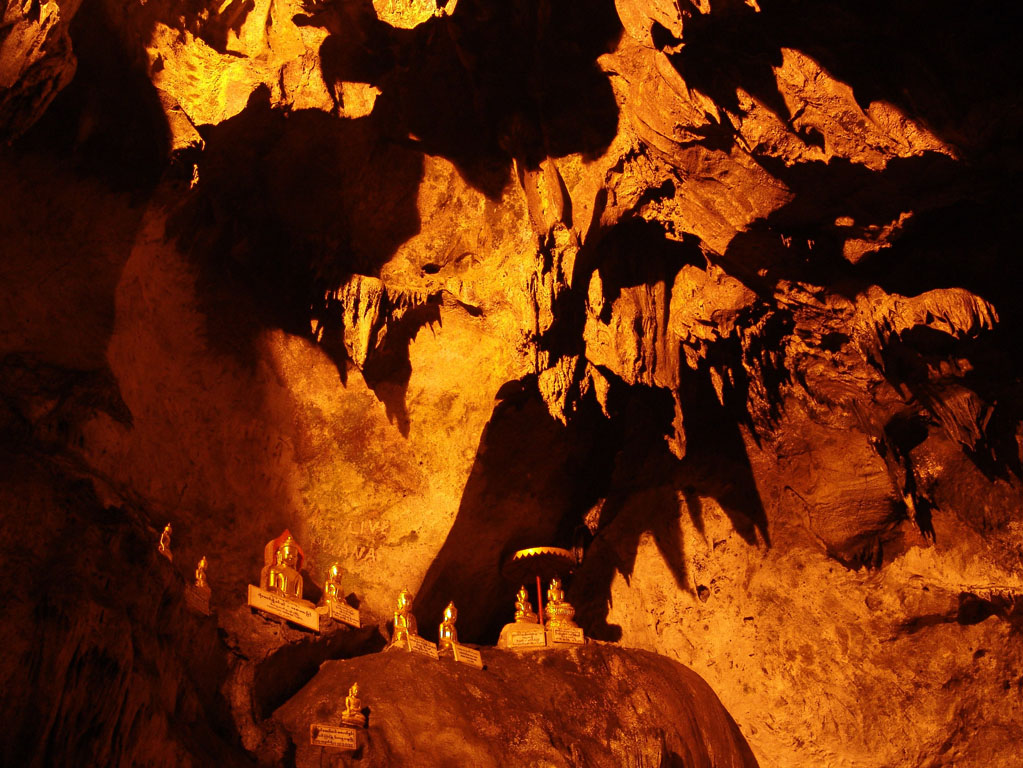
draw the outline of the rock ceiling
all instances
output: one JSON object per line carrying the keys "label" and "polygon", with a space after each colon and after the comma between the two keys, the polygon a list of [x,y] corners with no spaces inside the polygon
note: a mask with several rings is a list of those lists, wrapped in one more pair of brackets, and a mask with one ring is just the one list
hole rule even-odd
{"label": "rock ceiling", "polygon": [[[6,684],[32,692],[5,745],[45,763],[101,748],[106,760],[175,764],[282,756],[305,700],[295,696],[323,660],[372,650],[372,634],[307,643],[298,636],[267,640],[237,611],[267,539],[288,527],[304,546],[313,590],[336,560],[367,617],[382,624],[402,586],[415,590],[422,627],[454,599],[464,640],[492,645],[514,599],[498,565],[516,547],[555,543],[585,553],[568,591],[588,636],[681,661],[710,684],[762,766],[1012,766],[1023,726],[1021,424],[1018,285],[1019,61],[1002,11],[935,4],[587,0],[571,3],[476,0],[297,0],[8,2],[0,29],[1,273],[7,308],[0,323],[0,426],[5,457],[3,553],[21,575],[5,587]],[[221,633],[181,617],[179,587],[148,547],[170,519],[182,575],[205,554]],[[658,688],[661,661],[627,661]],[[112,701],[96,710],[86,690],[108,685]],[[676,753],[660,742],[642,753],[663,762]],[[202,721],[187,737],[174,723]]]}

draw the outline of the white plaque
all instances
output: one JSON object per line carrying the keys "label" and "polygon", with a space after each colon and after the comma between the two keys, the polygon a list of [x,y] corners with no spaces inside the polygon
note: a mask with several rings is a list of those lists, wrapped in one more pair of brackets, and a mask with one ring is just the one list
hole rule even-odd
{"label": "white plaque", "polygon": [[360,628],[360,615],[358,610],[340,601],[332,601],[330,604],[330,617],[355,628]]}
{"label": "white plaque", "polygon": [[357,732],[354,728],[324,724],[312,724],[310,728],[310,744],[316,746],[349,750],[357,750]]}
{"label": "white plaque", "polygon": [[439,653],[436,645],[421,637],[409,635],[409,648],[412,652],[427,656],[434,659],[439,659]]}
{"label": "white plaque", "polygon": [[186,604],[189,608],[204,615],[209,616],[211,612],[210,606],[211,592],[208,587],[204,588],[193,585],[186,585],[184,596]]}
{"label": "white plaque", "polygon": [[534,628],[518,630],[508,635],[508,648],[537,647],[542,647],[546,646],[546,634],[543,628],[538,625]]}
{"label": "white plaque", "polygon": [[551,643],[566,644],[582,644],[585,642],[584,635],[582,628],[576,627],[555,627],[549,629]]}
{"label": "white plaque", "polygon": [[276,593],[271,593],[253,585],[248,585],[248,605],[302,626],[319,633],[319,614],[316,609]]}
{"label": "white plaque", "polygon": [[483,663],[481,653],[477,650],[456,643],[452,643],[453,658],[457,662],[469,665],[479,669],[483,669]]}

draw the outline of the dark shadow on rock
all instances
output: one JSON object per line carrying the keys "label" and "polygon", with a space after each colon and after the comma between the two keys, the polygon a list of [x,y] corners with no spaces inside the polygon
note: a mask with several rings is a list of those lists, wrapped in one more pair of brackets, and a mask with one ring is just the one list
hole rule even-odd
{"label": "dark shadow on rock", "polygon": [[[872,284],[910,297],[939,288],[963,287],[994,303],[1000,314],[999,327],[976,338],[960,339],[922,327],[893,338],[879,354],[883,374],[896,386],[905,388],[930,410],[936,423],[943,423],[939,382],[930,374],[953,359],[970,360],[969,370],[954,383],[969,388],[994,409],[979,438],[964,438],[962,429],[945,426],[988,477],[1020,476],[1021,464],[1014,430],[1023,411],[1023,400],[1016,384],[1023,372],[1017,357],[1004,355],[1003,350],[1019,332],[1023,320],[1014,291],[1021,271],[1017,260],[1009,252],[1021,214],[1005,202],[1013,185],[1014,172],[993,175],[940,154],[929,153],[916,157],[892,159],[881,172],[842,159],[786,167],[778,161],[761,159],[763,166],[792,189],[793,200],[735,237],[719,261],[729,272],[767,296],[781,283],[810,283],[853,299]],[[839,219],[851,219],[859,231],[885,226],[909,211],[913,214],[901,233],[885,247],[853,264],[842,253],[850,228],[838,225]]]}
{"label": "dark shadow on rock", "polygon": [[[683,47],[669,57],[690,86],[702,91],[728,110],[738,113],[737,87],[753,95],[786,122],[791,116],[777,89],[773,67],[781,65],[783,47],[795,49],[811,57],[839,81],[849,84],[859,105],[865,110],[873,101],[889,102],[945,139],[971,151],[979,148],[971,145],[985,132],[978,119],[989,113],[990,107],[1012,92],[1019,77],[1019,64],[1007,7],[992,6],[966,14],[953,2],[925,3],[920,0],[895,5],[875,1],[852,4],[835,2],[808,3],[789,0],[762,0],[759,13],[743,3],[730,4],[725,13],[694,14],[685,21]],[[662,39],[666,51],[675,50],[677,41]],[[1021,116],[1017,109],[1011,120],[1017,126]],[[1008,131],[998,141],[1011,141]]]}
{"label": "dark shadow on rock", "polygon": [[460,637],[469,642],[494,643],[501,626],[512,619],[516,586],[504,581],[500,569],[506,557],[519,548],[549,545],[570,547],[575,529],[585,513],[605,491],[615,439],[609,434],[615,428],[596,410],[582,413],[566,427],[552,419],[533,382],[529,379],[517,387],[503,387],[504,400],[498,403],[481,437],[476,459],[447,539],[430,566],[417,596],[415,609],[423,635],[433,637],[445,606],[453,600],[458,608]]}
{"label": "dark shadow on rock", "polygon": [[24,577],[15,585],[0,587],[4,660],[0,673],[7,694],[0,705],[4,726],[0,733],[5,765],[143,764],[157,754],[184,762],[213,762],[226,766],[250,765],[220,686],[228,675],[229,653],[215,621],[189,612],[183,599],[184,579],[155,549],[155,532],[143,523],[139,509],[105,507],[97,500],[91,480],[70,474],[64,464],[22,449],[12,457],[3,447],[0,488],[6,506],[13,497],[21,497],[25,513],[5,520],[5,537],[0,545],[4,562],[17,567]]}
{"label": "dark shadow on rock", "polygon": [[368,359],[363,371],[366,383],[384,405],[389,420],[396,423],[401,434],[408,438],[410,422],[406,401],[406,395],[412,371],[408,348],[422,328],[441,324],[440,304],[430,303],[409,310],[398,320],[388,324],[383,346]]}
{"label": "dark shadow on rock", "polygon": [[342,120],[315,110],[291,112],[271,108],[267,89],[258,89],[240,115],[203,130],[206,148],[199,160],[200,183],[192,199],[169,220],[167,232],[193,260],[199,272],[198,288],[207,320],[207,337],[213,347],[254,365],[259,353],[250,346],[262,328],[277,328],[309,338],[316,304],[353,274],[375,275],[402,242],[420,231],[415,197],[422,174],[422,154],[381,138],[376,119]]}
{"label": "dark shadow on rock", "polygon": [[580,152],[589,157],[600,155],[617,132],[617,106],[608,80],[594,59],[613,48],[622,30],[612,3],[605,0],[563,4],[518,0],[506,4],[492,0],[462,0],[451,17],[431,19],[411,30],[396,29],[378,19],[368,0],[341,0],[294,19],[296,23],[321,26],[331,33],[320,48],[321,66],[325,81],[336,90],[342,81],[370,83],[382,90],[374,109],[385,135],[450,159],[469,183],[494,198],[509,180],[512,160],[534,169],[544,159]]}
{"label": "dark shadow on rock", "polygon": [[78,64],[72,81],[55,99],[38,123],[14,145],[17,150],[53,154],[80,175],[100,179],[113,189],[132,193],[137,202],[147,198],[165,170],[170,150],[170,134],[156,90],[130,50],[126,49],[102,3],[85,3],[71,22],[70,32]]}
{"label": "dark shadow on rock", "polygon": [[570,597],[578,609],[577,619],[591,637],[612,641],[620,640],[621,628],[607,624],[612,584],[617,573],[630,581],[641,539],[649,532],[678,589],[690,590],[681,529],[682,502],[697,530],[702,532],[704,511],[700,496],[714,499],[728,517],[737,533],[749,544],[771,546],[767,516],[753,474],[740,428],[742,412],[718,401],[707,371],[683,369],[680,389],[685,414],[686,456],[680,461],[669,451],[666,440],[674,409],[669,392],[636,386],[627,391],[619,416],[624,432],[597,534],[570,589]]}

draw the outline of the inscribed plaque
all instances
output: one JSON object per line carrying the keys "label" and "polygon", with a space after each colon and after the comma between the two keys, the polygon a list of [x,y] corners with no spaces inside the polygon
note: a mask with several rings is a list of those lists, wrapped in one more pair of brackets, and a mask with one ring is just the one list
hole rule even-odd
{"label": "inscribed plaque", "polygon": [[542,647],[546,646],[546,634],[544,628],[537,626],[534,628],[519,630],[509,636],[508,643],[508,648],[538,647]]}
{"label": "inscribed plaque", "polygon": [[319,615],[315,608],[310,607],[276,593],[269,592],[253,585],[248,585],[248,605],[302,626],[319,633]]}
{"label": "inscribed plaque", "polygon": [[481,669],[483,668],[483,663],[481,653],[477,650],[456,643],[452,643],[453,658],[457,662],[465,664]]}
{"label": "inscribed plaque", "polygon": [[310,729],[310,744],[316,746],[349,750],[357,750],[357,731],[353,728],[323,724],[311,724]]}
{"label": "inscribed plaque", "polygon": [[439,659],[439,653],[436,645],[421,637],[409,635],[409,649],[413,652],[435,659]]}
{"label": "inscribed plaque", "polygon": [[550,639],[552,643],[567,644],[582,644],[585,642],[584,635],[582,628],[576,627],[555,627],[549,629]]}
{"label": "inscribed plaque", "polygon": [[360,628],[360,615],[358,610],[345,603],[338,601],[332,601],[330,605],[330,617],[355,628]]}

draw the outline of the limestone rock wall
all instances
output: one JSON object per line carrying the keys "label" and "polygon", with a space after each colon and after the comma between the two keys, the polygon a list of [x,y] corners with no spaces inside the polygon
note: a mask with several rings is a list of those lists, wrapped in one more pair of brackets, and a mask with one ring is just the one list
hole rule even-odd
{"label": "limestone rock wall", "polygon": [[190,2],[98,0],[85,4],[8,5],[0,32],[0,134],[13,143],[1,150],[0,270],[9,309],[0,320],[0,425],[7,451],[56,461],[137,537],[173,522],[181,574],[205,553],[226,636],[227,742],[283,759],[287,739],[245,693],[263,679],[279,699],[299,690],[319,652],[303,646],[262,676],[230,666],[253,629],[235,615],[265,542],[287,526],[307,551],[307,597],[317,598],[327,566],[338,560],[371,625],[383,624],[399,588],[411,588],[427,635],[454,598],[465,640],[492,643],[512,604],[498,566],[515,547],[559,543],[583,554],[569,591],[588,634],[683,661],[713,685],[762,765],[1011,765],[1020,721],[1021,435],[1020,364],[1010,352],[1021,325],[1017,294],[1018,66],[1008,24],[998,8],[789,2],[489,2]]}

